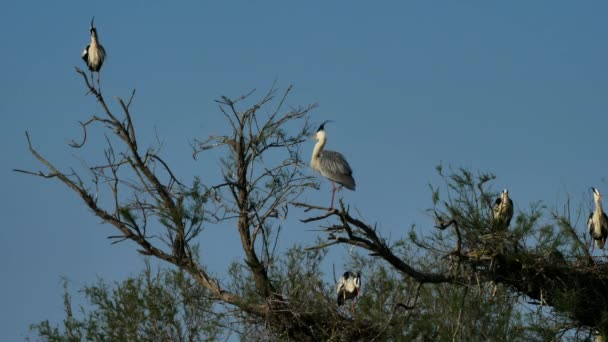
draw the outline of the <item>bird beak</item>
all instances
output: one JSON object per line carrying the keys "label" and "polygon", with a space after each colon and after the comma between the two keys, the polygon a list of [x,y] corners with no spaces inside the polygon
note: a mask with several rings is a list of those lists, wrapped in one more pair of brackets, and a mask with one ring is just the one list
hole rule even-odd
{"label": "bird beak", "polygon": [[93,15],[90,26],[92,28],[94,28],[94,17]]}

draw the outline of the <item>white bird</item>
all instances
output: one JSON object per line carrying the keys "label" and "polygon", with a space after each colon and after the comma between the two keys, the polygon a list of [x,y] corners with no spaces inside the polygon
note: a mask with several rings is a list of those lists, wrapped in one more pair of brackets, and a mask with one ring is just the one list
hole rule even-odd
{"label": "white bird", "polygon": [[592,187],[595,205],[595,210],[590,213],[588,220],[588,229],[591,236],[596,242],[598,247],[603,250],[608,234],[608,218],[602,208],[602,204],[601,202],[602,196],[598,189]]}
{"label": "white bird", "polygon": [[[344,304],[345,300],[352,299],[359,296],[361,292],[360,290],[361,286],[361,276],[360,272],[352,273],[354,272],[346,271],[339,280],[336,287],[337,297],[337,302],[338,306],[342,306]],[[354,315],[354,300],[352,303],[352,311]]]}
{"label": "white bird", "polygon": [[100,83],[100,78],[99,73],[105,59],[106,53],[104,48],[99,42],[97,31],[94,25],[94,18],[93,16],[90,27],[91,41],[89,45],[87,45],[82,53],[82,58],[87,65],[91,73],[91,82],[93,82],[93,72],[97,72],[98,76],[98,86]]}
{"label": "white bird", "polygon": [[494,221],[498,223],[498,227],[503,229],[507,229],[513,216],[513,201],[509,197],[508,190],[504,189],[500,196],[496,200],[492,210],[493,216]]}
{"label": "white bird", "polygon": [[[332,195],[330,208],[333,208],[335,192],[343,186],[354,191],[356,186],[354,178],[352,176],[352,169],[342,154],[334,151],[324,150],[324,147],[326,143],[326,135],[324,125],[329,122],[329,120],[321,124],[314,138],[317,142],[314,147],[310,164],[313,169],[331,181],[332,185]],[[335,183],[342,185],[338,188]]]}

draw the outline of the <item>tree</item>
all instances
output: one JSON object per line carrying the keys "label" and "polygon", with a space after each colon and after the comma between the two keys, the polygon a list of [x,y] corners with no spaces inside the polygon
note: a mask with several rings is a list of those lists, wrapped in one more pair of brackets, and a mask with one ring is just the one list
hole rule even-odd
{"label": "tree", "polygon": [[[82,123],[83,140],[69,144],[76,150],[84,147],[95,124],[107,135],[102,161],[65,172],[39,153],[26,132],[30,152],[47,169],[43,171],[17,171],[61,182],[78,195],[92,212],[119,232],[111,237],[116,243],[129,240],[136,244],[140,253],[174,266],[174,272],[197,286],[216,322],[225,322],[227,316],[237,324],[212,325],[207,321],[201,323],[203,330],[187,336],[182,328],[187,320],[197,319],[198,311],[186,311],[178,326],[166,311],[177,306],[170,299],[160,320],[168,330],[159,331],[171,340],[192,341],[233,332],[247,338],[308,340],[449,339],[540,339],[568,332],[569,336],[585,336],[596,330],[607,333],[604,264],[594,262],[588,251],[589,241],[580,241],[568,206],[562,213],[552,212],[550,224],[541,216],[548,210],[537,203],[518,215],[510,230],[498,229],[491,218],[493,174],[474,175],[465,169],[438,172],[446,182],[443,188],[431,188],[433,209],[428,210],[436,225],[431,234],[420,235],[413,228],[408,238],[389,242],[366,219],[354,215],[342,201],[337,209],[297,202],[301,193],[318,187],[300,154],[301,143],[312,131],[306,115],[315,105],[294,108],[284,105],[292,87],[280,93],[274,88],[249,105],[254,92],[232,99],[223,95],[216,102],[229,127],[227,134],[193,141],[194,157],[213,149],[222,149],[221,183],[209,184],[197,177],[187,186],[154,148],[142,148],[129,110],[134,94],[126,101],[118,98],[119,114],[112,111],[99,90],[95,89],[83,71],[77,69],[90,93],[96,98],[102,113]],[[365,295],[358,304],[358,314],[353,316],[337,311],[333,286],[318,269],[327,249],[335,245],[348,245],[367,255],[353,254],[353,266],[366,271]],[[34,327],[41,337],[68,336],[92,331],[113,321],[103,315],[109,312],[115,317],[127,314],[101,304],[146,297],[150,290],[131,278],[110,293],[90,297],[88,289],[105,288],[103,284],[85,288],[88,298],[99,310],[61,331],[46,321]],[[204,251],[198,251],[196,241],[205,227],[222,224],[236,227],[245,260],[226,271],[230,278],[226,283],[206,272]],[[312,225],[329,224],[316,246],[293,246],[284,254],[277,254],[277,242],[283,224],[292,206],[319,213],[302,221]],[[149,331],[134,325],[128,337],[145,339]],[[175,293],[174,281],[159,284],[159,293]],[[143,319],[149,318],[144,305],[131,309]],[[533,305],[552,307],[553,311],[526,311]],[[74,322],[70,307],[66,305],[67,322]],[[529,298],[534,304],[521,303]]]}
{"label": "tree", "polygon": [[64,307],[66,315],[62,329],[52,326],[48,320],[32,326],[39,336],[51,341],[169,341],[201,341],[217,339],[222,331],[222,326],[225,322],[224,315],[213,310],[213,303],[207,290],[197,285],[181,270],[165,270],[153,272],[148,262],[145,269],[138,276],[129,278],[120,283],[113,285],[102,280],[81,289],[92,309],[81,308],[83,318],[79,319],[74,311],[66,280],[64,284]]}

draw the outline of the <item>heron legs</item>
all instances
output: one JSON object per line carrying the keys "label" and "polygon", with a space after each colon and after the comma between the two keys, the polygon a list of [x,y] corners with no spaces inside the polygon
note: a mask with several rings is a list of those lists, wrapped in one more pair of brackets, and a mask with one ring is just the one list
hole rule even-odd
{"label": "heron legs", "polygon": [[353,298],[352,303],[351,309],[353,318],[354,318],[355,314],[355,301],[359,302],[358,301],[360,296],[361,296],[361,292],[360,289],[359,289],[355,298]]}
{"label": "heron legs", "polygon": [[336,191],[338,191],[342,189],[342,185],[338,186],[335,185],[334,181],[331,181],[332,187],[332,194],[331,201],[330,210],[333,209],[334,198],[335,196]]}
{"label": "heron legs", "polygon": [[[94,89],[94,72],[92,71],[90,71],[91,81],[91,85]],[[97,81],[98,85],[98,91],[101,92],[100,83],[100,75],[99,70],[97,73],[98,77]]]}

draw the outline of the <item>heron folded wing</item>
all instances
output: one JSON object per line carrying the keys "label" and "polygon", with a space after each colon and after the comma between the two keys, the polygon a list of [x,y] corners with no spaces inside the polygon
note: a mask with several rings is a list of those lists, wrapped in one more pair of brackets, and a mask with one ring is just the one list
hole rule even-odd
{"label": "heron folded wing", "polygon": [[356,187],[355,182],[352,176],[352,169],[342,154],[334,151],[325,150],[320,153],[318,163],[319,171],[326,177],[334,181],[339,183],[352,190]]}

